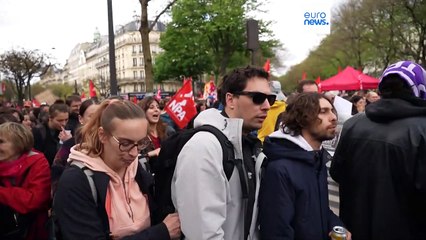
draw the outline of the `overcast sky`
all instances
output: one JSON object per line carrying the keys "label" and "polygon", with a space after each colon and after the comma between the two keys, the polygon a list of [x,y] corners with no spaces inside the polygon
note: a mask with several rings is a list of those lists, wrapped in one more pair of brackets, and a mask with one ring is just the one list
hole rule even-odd
{"label": "overcast sky", "polygon": [[[77,43],[92,41],[97,27],[102,35],[106,35],[108,31],[107,18],[107,0],[74,0],[70,1],[56,0],[0,0],[0,54],[13,48],[39,49],[54,56],[55,60],[63,66],[66,60]],[[268,13],[254,17],[270,20],[274,22],[272,29],[277,37],[289,51],[283,62],[287,67],[298,63],[306,57],[310,50],[316,47],[327,32],[327,27],[322,26],[308,27],[303,25],[305,12],[326,12],[328,19],[331,10],[340,4],[345,0],[298,0],[294,1],[284,0],[266,0],[264,8]],[[140,5],[138,0],[113,0],[114,26],[123,25],[132,20],[135,11],[140,14]],[[166,0],[151,0],[149,8],[149,16],[155,16],[167,2]],[[278,72],[283,74],[283,69]]]}

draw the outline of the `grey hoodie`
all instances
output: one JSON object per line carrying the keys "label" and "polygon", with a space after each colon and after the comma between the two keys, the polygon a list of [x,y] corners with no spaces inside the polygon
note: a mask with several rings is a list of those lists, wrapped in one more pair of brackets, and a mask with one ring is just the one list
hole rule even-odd
{"label": "grey hoodie", "polygon": [[[198,132],[186,143],[179,155],[171,187],[172,199],[180,218],[182,231],[186,238],[194,240],[207,239],[242,240],[244,236],[244,225],[245,203],[242,198],[241,186],[238,172],[235,167],[231,179],[227,180],[223,167],[221,146],[218,140],[213,134],[206,132]],[[233,144],[235,157],[243,160],[242,145],[242,133],[243,119],[225,118],[217,109],[209,109],[200,113],[194,122],[194,127],[209,124],[221,130]],[[257,207],[253,213],[251,232],[248,239],[257,239],[257,228],[253,227],[257,217]],[[257,161],[256,166],[260,170],[261,161]],[[256,177],[259,178],[259,171],[256,171]],[[257,184],[261,181],[258,178]]]}

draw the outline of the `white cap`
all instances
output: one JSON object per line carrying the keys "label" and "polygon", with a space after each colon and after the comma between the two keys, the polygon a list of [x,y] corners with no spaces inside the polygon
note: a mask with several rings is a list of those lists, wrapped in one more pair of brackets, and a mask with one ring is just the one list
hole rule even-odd
{"label": "white cap", "polygon": [[277,96],[276,100],[280,101],[284,101],[286,98],[286,97],[282,91],[281,88],[281,83],[278,81],[271,81],[270,84],[271,89],[272,93],[276,95]]}

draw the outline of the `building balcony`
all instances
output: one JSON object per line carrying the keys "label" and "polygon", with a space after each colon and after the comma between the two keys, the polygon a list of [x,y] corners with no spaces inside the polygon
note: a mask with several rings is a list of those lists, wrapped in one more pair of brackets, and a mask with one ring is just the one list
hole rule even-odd
{"label": "building balcony", "polygon": [[99,69],[109,66],[109,61],[108,59],[104,59],[106,60],[102,60],[101,62],[95,64],[96,69]]}

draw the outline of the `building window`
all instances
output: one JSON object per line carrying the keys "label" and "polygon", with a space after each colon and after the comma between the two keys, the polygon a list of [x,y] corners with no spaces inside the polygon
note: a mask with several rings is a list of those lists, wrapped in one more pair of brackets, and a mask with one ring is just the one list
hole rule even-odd
{"label": "building window", "polygon": [[140,71],[140,75],[141,79],[145,79],[145,72],[144,71]]}
{"label": "building window", "polygon": [[143,66],[144,62],[142,57],[138,59],[141,59],[139,60],[140,62],[140,66]]}
{"label": "building window", "polygon": [[137,71],[133,71],[134,79],[137,79]]}
{"label": "building window", "polygon": [[144,52],[141,50],[143,50],[142,45],[139,45],[139,53],[140,53]]}
{"label": "building window", "polygon": [[135,54],[136,52],[136,46],[134,44],[132,47],[132,53]]}
{"label": "building window", "polygon": [[123,71],[123,80],[125,77],[125,71]]}
{"label": "building window", "polygon": [[133,66],[136,67],[137,65],[137,58],[133,58]]}

